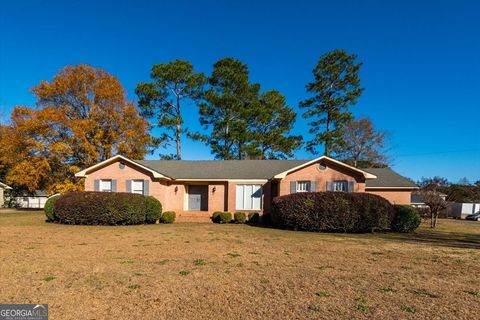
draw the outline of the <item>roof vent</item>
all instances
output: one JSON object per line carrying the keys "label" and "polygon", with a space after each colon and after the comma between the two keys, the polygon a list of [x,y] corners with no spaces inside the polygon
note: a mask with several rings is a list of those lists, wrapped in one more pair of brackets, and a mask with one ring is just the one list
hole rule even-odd
{"label": "roof vent", "polygon": [[325,163],[319,163],[319,167],[318,165],[319,170],[323,171],[323,169],[324,171],[327,167]]}
{"label": "roof vent", "polygon": [[123,170],[125,168],[125,164],[122,162],[120,162],[119,165],[119,169]]}

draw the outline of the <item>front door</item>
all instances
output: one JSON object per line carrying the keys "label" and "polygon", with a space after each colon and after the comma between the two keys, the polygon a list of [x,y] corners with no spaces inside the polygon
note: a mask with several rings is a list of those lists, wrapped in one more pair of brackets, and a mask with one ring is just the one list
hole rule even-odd
{"label": "front door", "polygon": [[188,210],[193,211],[208,211],[208,186],[200,185],[190,185],[188,189]]}

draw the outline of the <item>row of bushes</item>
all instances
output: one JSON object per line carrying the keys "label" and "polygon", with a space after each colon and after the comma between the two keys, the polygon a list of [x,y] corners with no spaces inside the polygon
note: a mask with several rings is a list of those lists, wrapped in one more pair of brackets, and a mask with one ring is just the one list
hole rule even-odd
{"label": "row of bushes", "polygon": [[[409,206],[393,206],[385,199],[379,196],[365,193],[318,192],[320,193],[298,193],[276,198],[273,202],[272,215],[253,213],[235,212],[233,216],[230,212],[213,212],[212,221],[216,223],[262,223],[267,224],[271,221],[276,226],[289,229],[325,232],[349,232],[356,233],[390,229],[395,232],[409,232],[415,230],[420,224],[420,215],[415,209]],[[64,195],[50,198],[45,205],[45,211],[48,221],[69,224],[98,225],[126,225],[155,223],[158,219],[161,223],[174,223],[176,216],[175,212],[169,211],[162,213],[162,207],[159,201],[153,197],[129,193],[79,192],[71,192]]]}
{"label": "row of bushes", "polygon": [[256,212],[252,213],[236,212],[233,215],[233,220],[232,218],[232,214],[229,212],[219,211],[217,211],[213,213],[212,218],[211,218],[214,223],[229,223],[233,221],[233,222],[238,224],[249,223],[253,223],[255,224],[260,222],[260,214]]}
{"label": "row of bushes", "polygon": [[407,206],[393,206],[384,198],[373,194],[363,193],[320,192],[316,193],[298,193],[279,197],[273,200],[271,218],[274,225],[287,229],[326,232],[341,232],[358,233],[391,230],[397,232],[409,232],[415,230],[420,223],[420,216],[414,208]]}
{"label": "row of bushes", "polygon": [[82,192],[70,192],[60,196],[55,196],[51,198],[46,202],[44,210],[47,217],[47,221],[68,224],[95,225],[119,225],[152,224],[159,220],[164,223],[172,223],[175,219],[175,212],[166,212],[162,214],[162,207],[160,202],[155,198],[151,196],[145,196],[129,193]]}

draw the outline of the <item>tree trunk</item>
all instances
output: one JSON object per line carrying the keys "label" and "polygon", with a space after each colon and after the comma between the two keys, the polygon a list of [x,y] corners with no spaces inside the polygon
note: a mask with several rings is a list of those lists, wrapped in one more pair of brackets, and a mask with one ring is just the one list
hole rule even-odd
{"label": "tree trunk", "polygon": [[327,136],[325,140],[325,147],[324,154],[325,156],[329,156],[330,155],[331,143],[331,138],[328,134],[330,131],[330,114],[328,111],[327,115],[326,126],[326,130]]}
{"label": "tree trunk", "polygon": [[181,138],[180,136],[181,132],[181,128],[179,124],[177,124],[176,129],[176,144],[177,160],[181,160]]}
{"label": "tree trunk", "polygon": [[177,114],[177,118],[178,122],[176,126],[176,144],[177,160],[181,160],[181,124],[182,120],[180,110],[180,97],[181,96],[177,95],[176,108]]}

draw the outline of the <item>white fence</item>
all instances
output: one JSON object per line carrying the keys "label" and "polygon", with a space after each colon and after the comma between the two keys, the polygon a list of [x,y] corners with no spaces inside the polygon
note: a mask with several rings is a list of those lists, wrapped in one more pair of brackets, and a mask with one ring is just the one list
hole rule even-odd
{"label": "white fence", "polygon": [[46,197],[15,197],[15,202],[19,208],[32,209],[43,209],[48,198]]}

